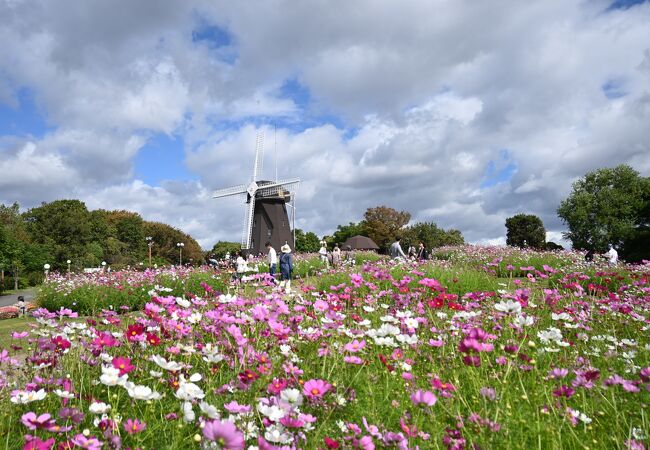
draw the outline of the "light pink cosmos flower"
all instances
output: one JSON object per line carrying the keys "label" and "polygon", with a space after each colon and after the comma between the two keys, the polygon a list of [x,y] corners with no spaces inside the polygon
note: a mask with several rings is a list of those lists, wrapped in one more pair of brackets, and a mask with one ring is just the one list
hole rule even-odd
{"label": "light pink cosmos flower", "polygon": [[221,448],[231,450],[240,450],[245,448],[245,443],[243,434],[237,429],[235,425],[227,421],[213,420],[205,423],[203,430],[203,434],[206,439],[217,442]]}
{"label": "light pink cosmos flower", "polygon": [[344,346],[344,350],[348,351],[349,352],[357,352],[363,349],[366,345],[366,341],[364,340],[359,341],[355,339],[351,342],[347,344]]}
{"label": "light pink cosmos flower", "polygon": [[323,380],[317,379],[311,379],[304,384],[303,388],[303,392],[308,399],[312,400],[319,399],[323,397],[333,386],[327,382]]}
{"label": "light pink cosmos flower", "polygon": [[93,436],[87,438],[82,434],[77,434],[71,441],[77,446],[87,450],[100,450],[104,444]]}
{"label": "light pink cosmos flower", "polygon": [[427,406],[433,406],[437,402],[437,398],[432,392],[428,391],[423,391],[419,389],[414,393],[410,397],[413,404],[418,405],[423,404]]}

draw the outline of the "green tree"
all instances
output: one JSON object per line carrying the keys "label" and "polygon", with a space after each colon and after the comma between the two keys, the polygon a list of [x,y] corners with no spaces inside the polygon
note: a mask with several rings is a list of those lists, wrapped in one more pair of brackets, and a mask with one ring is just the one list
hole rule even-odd
{"label": "green tree", "polygon": [[302,229],[295,229],[296,251],[301,252],[317,252],[320,247],[320,240],[316,234],[312,232],[305,233]]}
{"label": "green tree", "polygon": [[218,259],[224,258],[227,253],[234,255],[237,251],[241,250],[241,244],[239,243],[223,241],[218,241],[208,253],[208,256],[214,255]]}
{"label": "green tree", "polygon": [[529,214],[520,214],[507,218],[505,224],[507,230],[506,237],[506,241],[507,245],[519,247],[529,247],[537,249],[541,249],[545,248],[546,236],[546,231],[543,222],[538,216]]}
{"label": "green tree", "polygon": [[[152,222],[144,221],[144,236],[149,236],[153,237],[152,256],[157,259],[172,264],[178,264],[180,253],[176,243],[183,243],[182,255],[183,264],[202,264],[204,259],[204,254],[199,244],[189,235],[169,225],[157,222]],[[146,242],[143,237],[143,242],[146,246]]]}
{"label": "green tree", "polygon": [[332,241],[341,245],[349,238],[358,235],[367,236],[362,222],[356,223],[351,222],[347,225],[338,225],[336,230],[333,234]]}
{"label": "green tree", "polygon": [[66,260],[72,256],[82,254],[85,246],[91,240],[91,217],[84,203],[78,200],[58,200],[50,203],[43,203],[40,207],[32,208],[23,215],[32,242],[43,245],[51,249],[53,259],[50,263],[53,269],[62,270],[67,268]]}
{"label": "green tree", "polygon": [[439,227],[434,222],[418,222],[404,229],[402,235],[404,244],[417,246],[419,242],[423,242],[426,248],[433,248],[448,245],[460,245],[464,244],[464,239],[460,231],[455,229],[445,230]]}
{"label": "green tree", "polygon": [[400,233],[403,227],[409,222],[411,215],[405,211],[398,211],[392,208],[384,206],[379,206],[372,208],[368,208],[364,215],[363,225],[364,235],[369,237],[381,248],[387,248],[390,244]]}
{"label": "green tree", "polygon": [[648,229],[648,203],[650,199],[650,178],[644,177],[628,165],[620,165],[614,168],[605,168],[590,172],[574,183],[569,197],[562,201],[557,211],[559,216],[568,226],[568,232],[564,233],[564,237],[572,242],[574,248],[604,251],[610,243],[621,247],[621,256],[627,260],[636,251],[636,258],[649,257],[647,237]]}

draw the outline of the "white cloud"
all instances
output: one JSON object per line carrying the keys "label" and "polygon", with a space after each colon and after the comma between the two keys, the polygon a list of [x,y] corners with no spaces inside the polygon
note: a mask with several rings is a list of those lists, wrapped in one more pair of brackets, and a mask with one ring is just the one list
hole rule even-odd
{"label": "white cloud", "polygon": [[[192,1],[136,2],[102,0],[97,2],[0,2],[0,102],[16,107],[17,89],[28,88],[51,130],[42,136],[0,136],[0,202],[20,201],[27,207],[60,197],[80,196],[92,207],[139,210],[147,219],[166,221],[195,235],[205,247],[220,239],[238,240],[244,207],[235,200],[212,200],[211,190],[249,181],[257,128],[261,123],[266,132],[266,177],[274,177],[274,142],[278,149],[279,177],[299,176],[303,179],[298,198],[298,226],[324,234],[339,224],[359,220],[367,207],[383,204],[412,212],[414,220],[435,220],[440,226],[458,228],[473,242],[503,242],[505,217],[521,212],[539,214],[556,242],[563,228],[555,210],[575,179],[589,170],[628,162],[645,175],[650,174],[650,6],[647,2],[625,10],[607,12],[607,1],[559,0],[511,4],[450,0],[389,2],[370,0],[338,5],[319,2],[262,2],[244,6],[236,2]],[[150,186],[134,178],[134,158],[154,133],[179,136],[186,145],[185,166],[199,181]],[[232,37],[222,48],[192,41],[192,32],[201,24],[217,25]],[[291,78],[305,90],[295,98],[282,96],[280,87]],[[615,85],[617,95],[607,97],[607,85]],[[310,120],[311,128],[301,128],[301,120]],[[517,168],[511,173],[499,173],[510,165]]]}

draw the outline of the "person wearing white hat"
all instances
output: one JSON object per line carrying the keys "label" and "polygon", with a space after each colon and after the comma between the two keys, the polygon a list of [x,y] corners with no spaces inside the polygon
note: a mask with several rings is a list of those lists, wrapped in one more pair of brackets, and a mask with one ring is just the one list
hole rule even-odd
{"label": "person wearing white hat", "polygon": [[281,247],[281,255],[279,259],[280,271],[281,278],[280,285],[281,288],[285,288],[286,293],[290,293],[291,285],[291,278],[293,266],[291,251],[290,245],[286,244]]}

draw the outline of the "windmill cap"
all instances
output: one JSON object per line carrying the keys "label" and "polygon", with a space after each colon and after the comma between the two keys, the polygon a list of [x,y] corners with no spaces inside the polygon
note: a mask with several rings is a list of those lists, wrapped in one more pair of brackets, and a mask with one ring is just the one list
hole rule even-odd
{"label": "windmill cap", "polygon": [[290,245],[286,244],[281,247],[281,252],[286,253],[290,253],[291,251]]}

